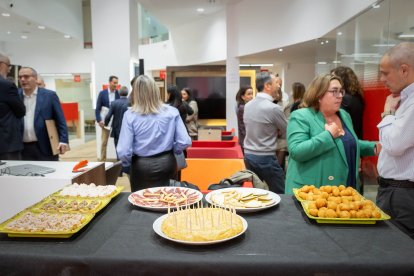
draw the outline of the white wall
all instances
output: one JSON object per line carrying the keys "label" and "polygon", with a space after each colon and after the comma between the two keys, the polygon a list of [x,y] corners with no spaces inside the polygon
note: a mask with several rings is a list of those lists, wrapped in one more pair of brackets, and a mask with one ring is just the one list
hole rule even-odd
{"label": "white wall", "polygon": [[83,44],[81,41],[74,39],[70,39],[66,41],[54,41],[53,43],[49,41],[33,41],[11,42],[4,42],[3,50],[10,58],[12,63],[15,64],[32,67],[42,74],[47,73],[91,73],[92,49],[83,49]]}

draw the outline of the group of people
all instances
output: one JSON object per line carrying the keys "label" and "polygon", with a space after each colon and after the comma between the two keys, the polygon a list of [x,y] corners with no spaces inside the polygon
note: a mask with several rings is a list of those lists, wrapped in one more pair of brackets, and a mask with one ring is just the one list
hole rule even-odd
{"label": "group of people", "polygon": [[[361,157],[378,155],[378,184],[377,204],[382,210],[391,215],[394,223],[414,239],[414,124],[410,123],[414,116],[414,43],[406,42],[397,45],[388,50],[381,59],[380,67],[381,81],[391,90],[391,95],[387,97],[381,121],[378,125],[380,142],[362,141],[362,122],[364,105],[362,89],[355,74],[351,68],[342,66],[334,69],[328,74],[323,74],[314,78],[305,92],[303,84],[293,83],[294,102],[290,109],[291,113],[287,120],[282,108],[273,102],[280,98],[280,88],[276,76],[267,72],[257,74],[256,84],[258,92],[253,100],[245,95],[249,88],[242,87],[236,97],[240,99],[238,111],[240,142],[244,149],[244,159],[246,167],[254,172],[268,184],[270,190],[279,193],[293,194],[293,189],[312,184],[316,186],[345,184],[361,191],[359,172]],[[289,155],[286,177],[276,157],[277,143],[286,136]]]}
{"label": "group of people", "polygon": [[[21,88],[19,90],[14,83],[6,78],[12,67],[9,58],[5,55],[0,53],[0,156],[0,160],[25,160],[48,161],[57,161],[59,157],[59,153],[64,154],[69,148],[68,132],[66,123],[59,99],[56,93],[38,85],[38,75],[35,69],[28,67],[21,67],[18,73],[18,78]],[[46,120],[54,120],[58,134],[59,144],[57,149],[52,149],[47,127]]]}

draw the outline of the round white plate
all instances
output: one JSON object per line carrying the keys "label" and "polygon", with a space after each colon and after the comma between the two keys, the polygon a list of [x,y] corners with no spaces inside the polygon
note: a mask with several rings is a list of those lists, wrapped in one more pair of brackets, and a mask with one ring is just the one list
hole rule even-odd
{"label": "round white plate", "polygon": [[241,232],[235,236],[220,240],[210,241],[195,242],[179,240],[171,238],[167,236],[162,232],[161,227],[163,221],[167,218],[168,214],[166,214],[156,219],[153,224],[153,230],[160,236],[171,241],[173,241],[179,243],[191,245],[205,245],[219,243],[227,241],[235,238],[243,234],[247,229],[248,225],[246,220],[242,217],[238,215],[237,216],[242,220],[243,228],[242,232]]}
{"label": "round white plate", "polygon": [[219,206],[222,207],[228,207],[226,206],[222,206],[218,204],[214,203],[213,203],[211,199],[212,195],[219,194],[223,192],[234,191],[245,193],[247,193],[251,192],[257,194],[266,194],[273,199],[272,203],[268,205],[260,207],[251,207],[253,208],[246,207],[244,208],[240,207],[236,207],[235,210],[239,213],[247,213],[260,211],[274,206],[280,203],[281,199],[279,195],[273,192],[261,189],[255,188],[250,188],[236,187],[234,188],[229,188],[219,189],[211,192],[207,194],[205,198],[207,202],[213,205]]}
{"label": "round white plate", "polygon": [[[197,197],[197,198],[194,203],[188,204],[191,205],[197,203],[202,200],[203,196],[201,192],[194,189],[187,188],[183,187],[173,187],[168,186],[164,187],[159,187],[143,189],[130,194],[128,197],[128,201],[132,204],[139,207],[153,211],[168,211],[168,206],[162,207],[147,205],[143,205],[138,203],[133,200],[133,194],[143,195],[144,191],[148,191],[152,193],[154,193],[160,190],[160,189],[173,190],[178,189],[184,193],[189,192],[194,193]],[[180,204],[179,207],[186,206],[186,204]],[[175,209],[175,206],[170,206],[170,209]]]}

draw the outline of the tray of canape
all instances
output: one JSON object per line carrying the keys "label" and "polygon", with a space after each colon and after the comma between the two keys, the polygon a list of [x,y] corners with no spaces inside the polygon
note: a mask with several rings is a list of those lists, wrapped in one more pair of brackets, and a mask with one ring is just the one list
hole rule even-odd
{"label": "tray of canape", "polygon": [[157,187],[153,188],[149,188],[140,190],[130,194],[128,198],[129,202],[134,205],[142,208],[154,211],[166,211],[170,208],[173,208],[190,205],[197,203],[202,200],[203,196],[201,192],[197,190],[189,188],[181,187]]}
{"label": "tray of canape", "polygon": [[47,212],[70,213],[97,213],[102,209],[110,202],[111,198],[94,198],[96,199],[88,198],[76,198],[54,197],[52,196],[45,199],[31,207],[30,210],[34,212]]}
{"label": "tray of canape", "polygon": [[10,237],[26,237],[49,238],[69,238],[80,230],[93,219],[94,214],[90,213],[57,213],[43,212],[37,213],[26,209],[8,220],[0,224],[0,232],[5,233]]}
{"label": "tray of canape", "polygon": [[321,186],[320,188],[316,188],[312,185],[306,185],[300,189],[294,189],[294,193],[296,197],[300,202],[307,216],[319,223],[340,224],[374,224],[378,221],[387,220],[391,217],[385,213],[373,202],[365,198],[354,189],[351,187],[345,187],[344,185],[336,186]]}
{"label": "tray of canape", "polygon": [[211,192],[206,195],[206,201],[213,205],[224,207],[229,207],[234,208],[240,213],[255,212],[270,208],[278,204],[281,200],[280,196],[273,192],[261,189],[255,188],[250,188],[237,187],[233,188],[228,188],[216,190]]}
{"label": "tray of canape", "polygon": [[124,188],[123,186],[109,185],[105,185],[85,184],[79,184],[76,183],[66,186],[62,189],[51,195],[55,197],[79,198],[112,198],[117,196]]}

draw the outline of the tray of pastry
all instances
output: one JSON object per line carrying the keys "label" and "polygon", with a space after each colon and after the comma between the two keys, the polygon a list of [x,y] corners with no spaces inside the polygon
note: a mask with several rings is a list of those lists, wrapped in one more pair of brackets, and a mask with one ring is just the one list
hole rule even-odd
{"label": "tray of pastry", "polygon": [[117,196],[124,188],[123,186],[109,185],[105,185],[85,184],[79,184],[75,183],[65,187],[52,195],[56,197],[65,197],[72,198],[70,197],[81,198],[113,198]]}
{"label": "tray of pastry", "polygon": [[319,189],[311,186],[301,188],[296,191],[295,196],[297,196],[307,216],[319,223],[342,224],[374,224],[378,221],[387,220],[391,217],[385,213],[373,202],[365,198],[354,189],[351,187],[346,187],[343,185],[338,186],[321,186]]}
{"label": "tray of pastry", "polygon": [[91,221],[95,214],[89,213],[84,214],[80,213],[59,213],[41,212],[39,213],[28,210],[24,210],[8,220],[0,224],[0,232],[5,233],[10,237],[26,237],[49,238],[69,238],[80,230]]}
{"label": "tray of pastry", "polygon": [[96,199],[88,198],[76,198],[54,197],[53,196],[45,199],[31,207],[30,210],[34,212],[47,212],[70,213],[97,213],[102,209],[110,202],[111,198],[94,198]]}

